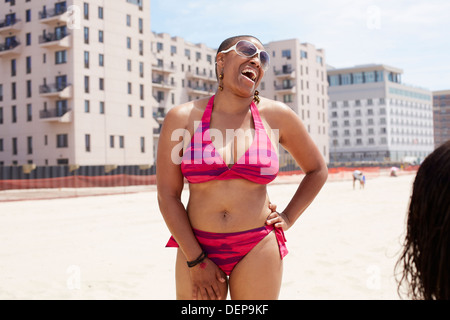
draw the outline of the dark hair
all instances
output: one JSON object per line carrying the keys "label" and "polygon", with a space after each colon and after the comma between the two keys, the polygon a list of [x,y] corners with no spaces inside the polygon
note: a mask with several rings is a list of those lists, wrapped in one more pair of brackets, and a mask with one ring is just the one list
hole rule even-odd
{"label": "dark hair", "polygon": [[[230,37],[224,40],[220,45],[216,53],[216,59],[217,61],[217,56],[220,52],[229,48],[233,45],[239,40],[243,38],[252,38],[256,40],[262,44],[262,43],[259,39],[254,36],[250,35],[240,35],[236,36]],[[218,79],[217,65],[216,64],[215,70],[216,74],[216,78]]]}
{"label": "dark hair", "polygon": [[425,159],[418,171],[413,184],[413,189],[408,212],[406,236],[404,242],[403,251],[395,267],[404,267],[401,271],[401,278],[398,282],[398,291],[400,296],[401,285],[405,282],[408,286],[407,293],[412,299],[424,299],[431,300],[450,299],[450,192],[450,139],[434,151]]}

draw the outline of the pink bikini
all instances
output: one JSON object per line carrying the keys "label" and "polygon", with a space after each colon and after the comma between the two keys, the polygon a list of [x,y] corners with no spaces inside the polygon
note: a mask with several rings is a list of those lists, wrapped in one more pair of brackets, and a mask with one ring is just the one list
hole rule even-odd
{"label": "pink bikini", "polygon": [[[259,184],[268,184],[277,177],[279,164],[277,153],[265,130],[256,105],[253,101],[250,106],[255,129],[254,138],[249,148],[241,158],[230,167],[225,162],[215,148],[211,140],[210,131],[210,123],[214,100],[214,96],[209,100],[202,117],[201,122],[183,155],[181,166],[181,171],[189,183],[200,183],[215,180],[244,179]],[[267,235],[274,229],[279,246],[281,259],[288,253],[285,243],[286,240],[282,229],[267,225],[259,228],[233,233],[213,233],[193,229],[194,233],[201,246],[211,260],[215,263],[228,275],[242,258]],[[165,247],[179,247],[175,240],[172,236]]]}

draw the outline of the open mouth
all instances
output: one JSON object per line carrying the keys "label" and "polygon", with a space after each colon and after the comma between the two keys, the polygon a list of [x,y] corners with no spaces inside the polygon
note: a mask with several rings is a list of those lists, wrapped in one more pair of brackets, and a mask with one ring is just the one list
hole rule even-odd
{"label": "open mouth", "polygon": [[256,72],[252,69],[248,68],[246,68],[240,73],[243,75],[248,78],[252,81],[255,82],[255,81],[257,77],[257,76]]}

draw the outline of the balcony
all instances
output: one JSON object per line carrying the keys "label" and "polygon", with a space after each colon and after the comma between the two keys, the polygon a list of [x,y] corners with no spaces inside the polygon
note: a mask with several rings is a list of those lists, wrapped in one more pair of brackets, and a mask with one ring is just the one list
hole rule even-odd
{"label": "balcony", "polygon": [[67,21],[69,16],[69,12],[68,12],[66,7],[61,7],[59,8],[50,9],[46,9],[44,10],[39,12],[39,19],[41,23],[51,24],[62,23],[67,23]]}
{"label": "balcony", "polygon": [[10,19],[5,19],[0,21],[0,35],[7,34],[14,32],[19,31],[22,29],[23,25],[22,21],[18,19],[12,18],[8,18]]}
{"label": "balcony", "polygon": [[186,76],[188,79],[201,80],[211,82],[216,82],[217,80],[215,76],[209,76],[209,75],[205,73],[200,73],[188,72],[187,71]]}
{"label": "balcony", "polygon": [[209,96],[215,93],[213,91],[208,89],[204,87],[197,86],[195,87],[188,88],[188,92],[194,94],[202,95],[207,96]]}
{"label": "balcony", "polygon": [[154,107],[153,110],[153,118],[160,124],[162,124],[164,120],[166,114],[165,111],[164,107]]}
{"label": "balcony", "polygon": [[155,71],[163,73],[174,73],[176,70],[175,66],[170,65],[166,64],[152,64],[152,71]]}
{"label": "balcony", "polygon": [[277,92],[278,93],[294,93],[296,92],[296,88],[295,84],[285,84],[283,85],[275,85],[275,89]]}
{"label": "balcony", "polygon": [[7,43],[0,44],[0,58],[8,58],[15,55],[19,55],[21,53],[23,46],[19,45],[21,43],[16,40],[14,40]]}
{"label": "balcony", "polygon": [[72,85],[68,84],[49,84],[51,85],[44,84],[39,87],[39,92],[42,98],[43,97],[52,98],[63,99],[68,99],[72,98]]}
{"label": "balcony", "polygon": [[281,70],[275,70],[274,72],[276,77],[279,78],[290,78],[294,79],[295,77],[295,69],[289,66],[283,66]]}
{"label": "balcony", "polygon": [[68,109],[62,109],[54,108],[56,109],[46,110],[41,110],[40,113],[40,121],[51,122],[68,123],[72,122],[72,110]]}
{"label": "balcony", "polygon": [[72,45],[71,44],[70,42],[71,38],[70,34],[52,33],[45,32],[43,35],[39,36],[39,42],[40,46],[45,48],[52,49],[61,49],[68,48]]}
{"label": "balcony", "polygon": [[166,81],[159,79],[153,79],[152,82],[152,87],[155,88],[166,90],[172,90],[176,88],[176,83],[172,82],[170,83]]}

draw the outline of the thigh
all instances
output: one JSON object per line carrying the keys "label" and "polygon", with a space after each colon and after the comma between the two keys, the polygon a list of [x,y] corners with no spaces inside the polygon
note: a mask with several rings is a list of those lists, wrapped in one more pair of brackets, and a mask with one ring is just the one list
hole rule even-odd
{"label": "thigh", "polygon": [[273,231],[262,240],[238,263],[231,273],[229,282],[231,299],[240,300],[277,300],[281,286],[283,267],[277,240]]}
{"label": "thigh", "polygon": [[[180,249],[177,250],[176,268],[175,272],[176,288],[176,296],[177,300],[192,300],[192,286],[189,269],[186,263],[186,259],[184,255]],[[222,297],[226,297],[227,295],[228,286],[227,283],[223,283],[221,288],[222,292],[221,291]]]}

